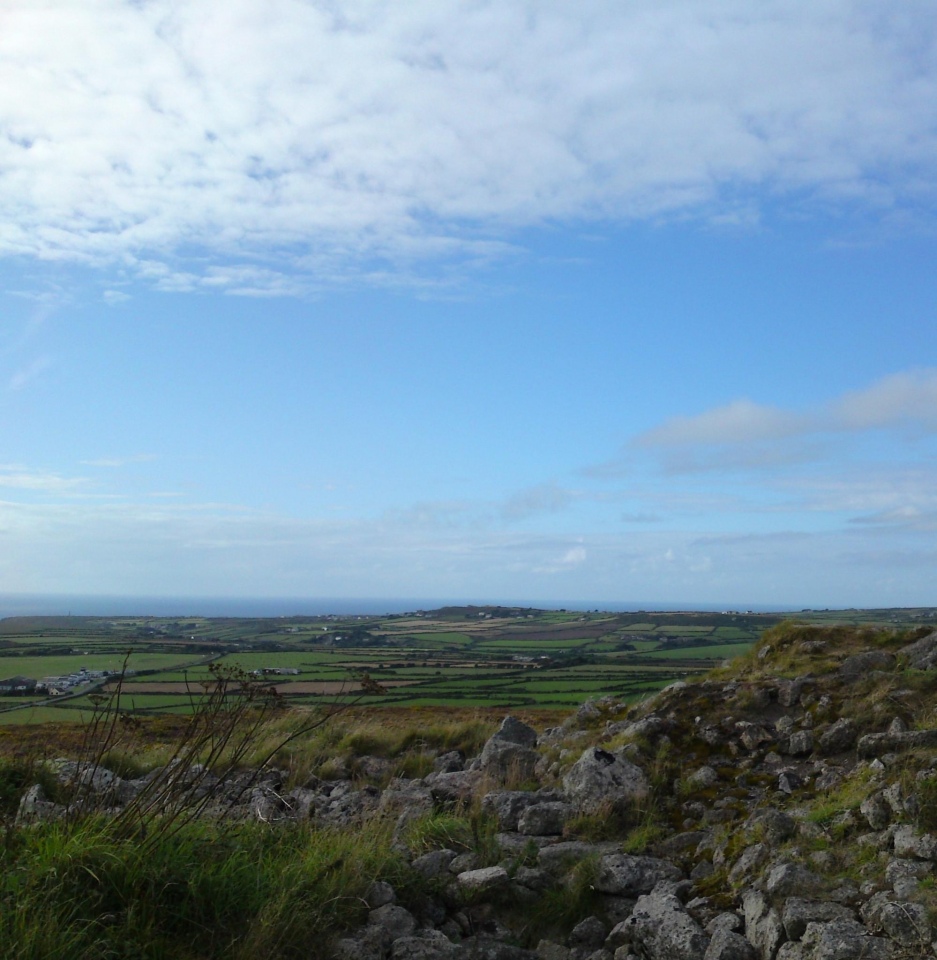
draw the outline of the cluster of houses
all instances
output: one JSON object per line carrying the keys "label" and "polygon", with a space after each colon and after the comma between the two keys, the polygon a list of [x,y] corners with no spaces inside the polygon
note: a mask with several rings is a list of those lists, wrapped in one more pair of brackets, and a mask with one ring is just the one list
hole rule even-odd
{"label": "cluster of houses", "polygon": [[251,671],[252,675],[256,676],[277,675],[300,675],[300,670],[296,668],[280,667],[266,667]]}
{"label": "cluster of houses", "polygon": [[27,696],[40,695],[55,696],[66,692],[80,685],[104,679],[109,675],[108,671],[89,670],[84,667],[77,671],[67,675],[46,677],[39,680],[21,676],[0,680],[0,696]]}

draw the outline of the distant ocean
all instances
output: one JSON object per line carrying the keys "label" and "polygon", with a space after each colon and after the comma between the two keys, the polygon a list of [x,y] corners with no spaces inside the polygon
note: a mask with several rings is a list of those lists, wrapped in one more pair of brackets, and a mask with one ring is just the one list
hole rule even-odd
{"label": "distant ocean", "polygon": [[595,610],[618,612],[686,610],[716,612],[725,610],[786,613],[799,608],[788,606],[770,606],[750,604],[723,604],[602,601],[554,601],[478,598],[389,598],[197,597],[24,594],[0,594],[0,617],[56,615],[93,616],[149,616],[277,617],[326,615],[385,614],[434,609],[451,605],[492,605],[530,607],[542,609]]}

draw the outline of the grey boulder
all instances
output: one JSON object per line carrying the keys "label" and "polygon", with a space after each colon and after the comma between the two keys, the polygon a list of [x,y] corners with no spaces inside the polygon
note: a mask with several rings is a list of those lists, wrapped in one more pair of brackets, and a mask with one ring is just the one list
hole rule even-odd
{"label": "grey boulder", "polygon": [[582,812],[596,812],[607,807],[627,807],[648,796],[650,787],[647,779],[641,769],[621,755],[603,750],[597,747],[589,747],[564,777],[564,788],[571,803]]}

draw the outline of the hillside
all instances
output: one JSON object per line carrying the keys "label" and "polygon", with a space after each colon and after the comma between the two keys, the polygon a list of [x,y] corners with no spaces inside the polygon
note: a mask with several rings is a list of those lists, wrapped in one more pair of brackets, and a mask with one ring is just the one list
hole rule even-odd
{"label": "hillside", "polygon": [[[2,925],[8,956],[303,957],[409,960],[474,957],[501,960],[828,960],[928,957],[937,953],[937,632],[784,624],[771,629],[747,655],[695,681],[679,682],[636,705],[600,696],[554,727],[538,730],[510,716],[495,730],[481,719],[405,730],[325,719],[300,736],[283,718],[264,719],[232,754],[243,723],[260,719],[249,710],[234,716],[227,744],[148,757],[93,751],[70,761],[5,767],[6,807],[17,820],[5,852]],[[263,764],[270,728],[271,724],[290,741]],[[37,912],[28,924],[16,906],[25,896]]]}

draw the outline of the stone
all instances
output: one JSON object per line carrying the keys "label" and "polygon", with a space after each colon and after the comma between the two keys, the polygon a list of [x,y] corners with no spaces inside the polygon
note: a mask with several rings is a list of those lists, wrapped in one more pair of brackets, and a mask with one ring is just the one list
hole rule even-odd
{"label": "stone", "polygon": [[502,722],[501,726],[489,740],[500,740],[531,748],[537,745],[537,733],[532,727],[512,716],[506,716]]}
{"label": "stone", "polygon": [[898,858],[889,861],[885,870],[885,880],[891,887],[902,881],[910,879],[919,880],[931,874],[932,870],[929,863],[915,859]]}
{"label": "stone", "polygon": [[389,903],[385,905],[370,911],[368,919],[369,925],[383,929],[391,941],[413,935],[417,927],[416,918],[406,909],[393,903]]}
{"label": "stone", "polygon": [[893,953],[892,945],[884,939],[871,936],[861,924],[852,920],[841,920],[825,923],[816,922],[808,924],[802,941],[809,951],[806,955],[812,960],[874,960],[890,960]]}
{"label": "stone", "polygon": [[570,947],[590,947],[596,950],[604,944],[609,931],[604,922],[597,917],[591,916],[578,923],[571,932],[568,940]]}
{"label": "stone", "polygon": [[431,879],[447,873],[451,864],[457,856],[456,852],[450,849],[431,851],[416,858],[412,861],[411,865],[414,870],[426,879]]}
{"label": "stone", "polygon": [[41,785],[35,783],[25,791],[20,800],[15,821],[17,825],[31,824],[56,820],[64,817],[67,811],[66,806],[49,801]]}
{"label": "stone", "polygon": [[882,650],[868,650],[846,658],[840,666],[839,675],[845,682],[853,682],[868,676],[870,672],[890,670],[894,667],[896,660],[894,655]]}
{"label": "stone", "polygon": [[631,917],[627,922],[631,928],[631,939],[646,956],[663,960],[703,960],[711,938],[691,916],[675,894],[666,892],[663,886],[638,899]]}
{"label": "stone", "polygon": [[465,763],[465,756],[461,751],[457,750],[442,754],[434,760],[433,769],[435,773],[450,773],[463,771]]}
{"label": "stone", "polygon": [[442,932],[430,930],[423,933],[419,936],[409,936],[400,938],[394,941],[391,950],[391,960],[456,960],[464,955],[458,945],[451,942]]}
{"label": "stone", "polygon": [[883,830],[890,823],[892,812],[880,791],[864,799],[860,805],[860,812],[873,830]]}
{"label": "stone", "polygon": [[469,936],[459,944],[460,952],[457,956],[462,960],[537,960],[537,956],[534,951],[523,949],[501,941],[484,937]]}
{"label": "stone", "polygon": [[814,788],[819,792],[828,792],[836,788],[842,783],[843,777],[835,768],[830,768],[823,771],[814,781]]}
{"label": "stone", "polygon": [[747,888],[742,895],[742,910],[745,921],[745,936],[756,949],[761,960],[774,960],[780,947],[786,939],[786,934],[779,914],[762,893],[754,888]]}
{"label": "stone", "polygon": [[745,722],[740,722],[737,726],[740,730],[740,741],[744,748],[750,752],[758,750],[762,745],[774,742],[775,737],[766,727],[756,724]]}
{"label": "stone", "polygon": [[531,791],[511,791],[504,790],[488,792],[482,799],[482,812],[496,818],[499,828],[505,831],[516,831],[520,817],[527,808],[538,802],[538,797],[536,793]]}
{"label": "stone", "polygon": [[879,757],[890,752],[897,752],[909,749],[929,749],[937,746],[937,729],[907,731],[902,733],[882,733],[865,735],[858,740],[857,751],[862,758]]}
{"label": "stone", "polygon": [[932,670],[937,668],[937,631],[930,634],[899,650],[899,656],[905,659],[911,668],[919,670]]}
{"label": "stone", "polygon": [[583,841],[563,841],[542,847],[538,855],[538,864],[546,873],[555,878],[563,876],[577,863],[594,856],[601,856],[619,850],[620,844],[613,842],[598,843],[594,844]]}
{"label": "stone", "polygon": [[885,893],[877,893],[863,905],[861,912],[862,918],[869,929],[874,932],[883,932],[902,947],[927,946],[932,938],[933,932],[926,907],[919,903],[908,901],[897,901]]}
{"label": "stone", "polygon": [[736,861],[729,872],[728,878],[731,884],[736,885],[751,875],[765,864],[769,857],[769,850],[765,843],[755,843],[746,848]]}
{"label": "stone", "polygon": [[937,860],[937,838],[930,834],[921,834],[911,826],[905,825],[900,825],[895,828],[893,840],[895,853],[898,857],[905,858],[913,857],[925,860]]}
{"label": "stone", "polygon": [[803,730],[793,733],[790,737],[788,743],[788,753],[793,756],[806,756],[813,752],[814,746],[814,739],[812,730]]}
{"label": "stone", "polygon": [[536,868],[522,866],[518,867],[514,875],[514,882],[535,891],[544,891],[550,888],[552,884],[552,879],[546,871]]}
{"label": "stone", "polygon": [[503,888],[509,883],[509,877],[507,872],[501,865],[468,871],[461,874],[456,878],[460,889],[467,894],[476,895],[489,892]]}
{"label": "stone", "polygon": [[562,833],[565,824],[570,815],[571,811],[569,804],[562,802],[546,802],[529,806],[521,815],[518,822],[518,831],[523,835],[542,836],[558,835]]}
{"label": "stone", "polygon": [[539,960],[569,960],[570,954],[569,948],[551,941],[541,940],[536,949],[536,955]]}
{"label": "stone", "polygon": [[531,780],[534,776],[540,756],[534,748],[537,743],[537,735],[533,728],[509,715],[503,720],[500,728],[486,743],[479,758],[472,763],[472,768],[478,770],[488,778],[501,782]]}
{"label": "stone", "polygon": [[826,901],[818,901],[808,900],[797,897],[789,897],[784,903],[781,918],[788,940],[801,940],[808,924],[812,922],[826,922],[842,919],[856,919],[853,911],[843,905]]}
{"label": "stone", "polygon": [[635,899],[610,895],[600,895],[601,910],[602,914],[613,927],[629,918],[635,905]]}
{"label": "stone", "polygon": [[705,925],[706,932],[713,936],[721,930],[738,933],[742,931],[744,927],[743,918],[734,912],[728,911],[717,915]]}
{"label": "stone", "polygon": [[654,851],[656,855],[666,858],[677,858],[697,850],[701,842],[710,835],[705,831],[686,831],[669,836],[655,844]]}
{"label": "stone", "polygon": [[586,813],[597,812],[608,806],[627,807],[647,797],[650,789],[649,783],[642,770],[619,753],[611,753],[596,747],[589,747],[566,775],[563,782],[566,794],[571,803],[579,810]]}
{"label": "stone", "polygon": [[535,777],[537,764],[541,756],[536,750],[506,739],[498,738],[496,734],[486,743],[479,760],[478,769],[489,778],[502,782],[519,782],[531,780]]}
{"label": "stone", "polygon": [[[76,761],[64,759],[57,759],[48,764],[48,769],[59,783],[66,787],[95,794],[116,793],[121,780],[115,773],[92,761]],[[197,764],[191,769],[200,774],[204,768]]]}
{"label": "stone", "polygon": [[774,846],[778,845],[794,836],[797,826],[796,822],[790,814],[773,807],[768,807],[752,816],[750,822],[756,834],[761,836],[767,844]]}
{"label": "stone", "polygon": [[766,880],[765,889],[770,897],[789,897],[796,893],[811,893],[821,888],[822,884],[821,877],[799,864],[787,862],[776,865],[769,870]]}
{"label": "stone", "polygon": [[389,785],[381,794],[378,810],[383,814],[397,815],[405,811],[412,811],[419,814],[431,811],[433,807],[433,797],[431,791],[422,780],[410,780],[398,778],[390,781]]}
{"label": "stone", "polygon": [[788,681],[780,681],[778,685],[778,700],[779,704],[787,708],[795,707],[800,699],[803,690],[807,682],[803,677]]}
{"label": "stone", "polygon": [[857,728],[855,722],[848,718],[840,718],[833,723],[819,736],[818,745],[820,753],[825,756],[842,753],[852,748],[857,738]]}
{"label": "stone", "polygon": [[687,777],[687,783],[695,789],[706,789],[716,784],[719,778],[717,771],[712,767],[707,765],[699,768]]}
{"label": "stone", "polygon": [[482,779],[482,770],[468,770],[444,771],[432,774],[425,778],[425,782],[431,793],[434,800],[445,803],[464,803],[472,799]]}
{"label": "stone", "polygon": [[396,902],[396,894],[392,885],[384,881],[374,881],[369,888],[365,896],[365,901],[370,909],[376,909],[385,905]]}
{"label": "stone", "polygon": [[753,945],[744,937],[737,933],[726,930],[718,930],[712,937],[704,955],[704,960],[758,960],[758,955]]}
{"label": "stone", "polygon": [[318,818],[324,821],[337,826],[345,826],[359,822],[376,810],[380,797],[378,791],[372,787],[366,787],[361,790],[345,792],[337,796],[330,795],[318,809]]}
{"label": "stone", "polygon": [[631,897],[650,893],[661,880],[680,880],[683,875],[680,869],[667,861],[651,857],[637,856],[626,854],[614,854],[604,856],[600,859],[594,883],[595,889],[602,893]]}
{"label": "stone", "polygon": [[333,947],[333,954],[337,960],[384,960],[391,943],[390,937],[384,928],[376,926],[367,926],[359,932],[357,937],[339,940]]}
{"label": "stone", "polygon": [[803,786],[804,780],[802,776],[793,770],[786,770],[779,774],[777,784],[780,792],[790,795]]}
{"label": "stone", "polygon": [[480,866],[479,857],[474,851],[466,851],[453,858],[448,867],[449,872],[453,874],[459,874],[471,870],[476,869]]}

